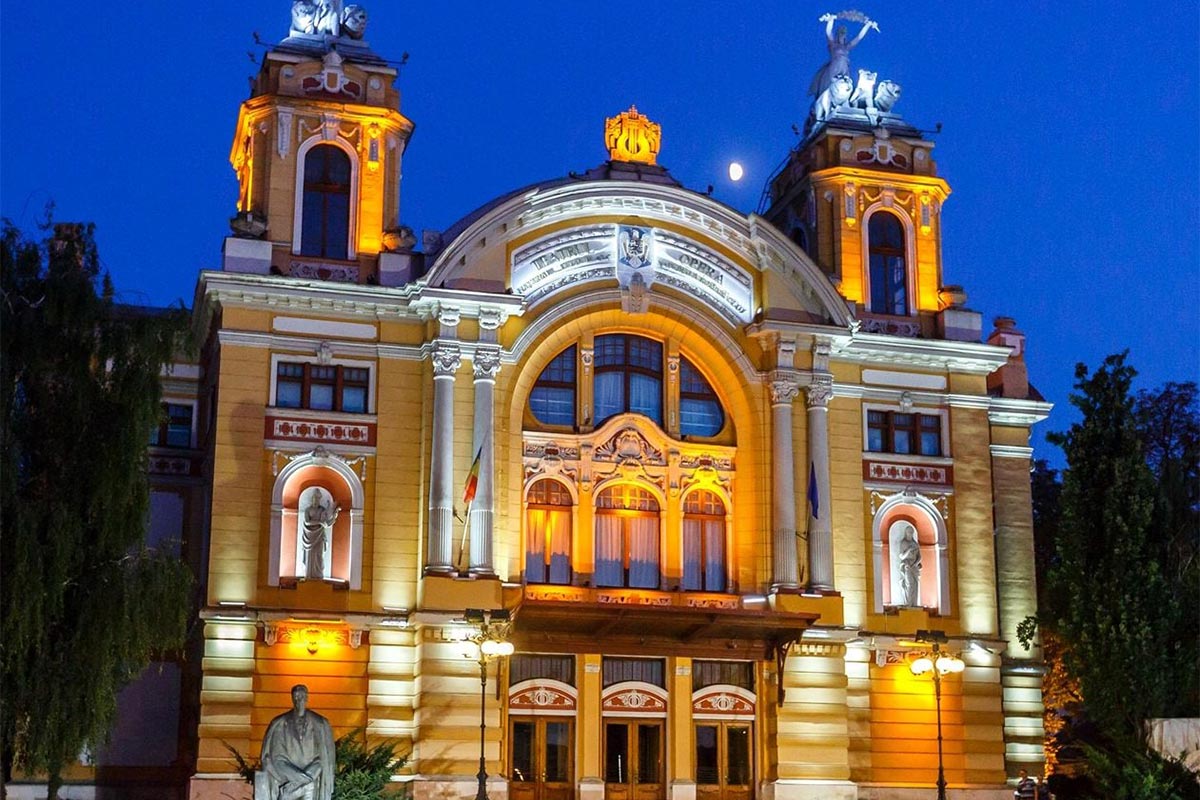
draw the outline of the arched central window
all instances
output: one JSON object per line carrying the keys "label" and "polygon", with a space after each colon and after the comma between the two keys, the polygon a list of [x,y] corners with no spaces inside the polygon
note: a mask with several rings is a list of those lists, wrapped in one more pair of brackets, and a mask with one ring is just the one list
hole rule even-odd
{"label": "arched central window", "polygon": [[898,315],[908,315],[906,246],[903,227],[898,217],[891,213],[880,211],[871,215],[868,227],[869,278],[870,284],[870,312]]}
{"label": "arched central window", "polygon": [[595,586],[658,589],[660,584],[660,507],[656,498],[648,491],[629,484],[621,484],[604,489],[597,497],[595,515]]}
{"label": "arched central window", "polygon": [[622,334],[595,336],[594,425],[598,426],[610,417],[627,412],[643,414],[661,425],[662,417],[662,372],[663,350],[660,342],[638,336]]}
{"label": "arched central window", "polygon": [[571,580],[571,556],[572,498],[566,487],[556,480],[542,479],[535,482],[529,489],[527,504],[527,538],[525,580],[529,583],[569,584]]}
{"label": "arched central window", "polygon": [[348,256],[351,190],[351,164],[349,156],[339,147],[329,144],[313,146],[305,155],[300,255],[345,260]]}
{"label": "arched central window", "polygon": [[712,491],[698,490],[687,494],[683,506],[683,577],[682,586],[683,590],[721,592],[726,591],[727,573],[725,553],[726,548],[725,507],[720,497]]}

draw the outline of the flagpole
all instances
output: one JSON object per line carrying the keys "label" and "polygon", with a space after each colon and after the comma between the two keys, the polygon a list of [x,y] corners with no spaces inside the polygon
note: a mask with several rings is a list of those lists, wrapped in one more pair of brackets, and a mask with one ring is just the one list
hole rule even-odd
{"label": "flagpole", "polygon": [[469,527],[471,516],[471,510],[474,500],[469,501],[465,510],[464,529],[460,544],[460,549],[455,564],[460,574],[464,573],[463,562],[463,558],[467,547]]}

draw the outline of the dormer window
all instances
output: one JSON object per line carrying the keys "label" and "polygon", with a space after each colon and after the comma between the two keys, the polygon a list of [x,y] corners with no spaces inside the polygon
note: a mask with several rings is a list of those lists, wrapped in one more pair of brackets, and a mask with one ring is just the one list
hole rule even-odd
{"label": "dormer window", "polygon": [[300,255],[345,261],[348,257],[352,181],[350,158],[340,147],[330,144],[320,144],[309,149],[304,160],[304,175]]}
{"label": "dormer window", "polygon": [[894,214],[884,211],[879,211],[871,215],[868,227],[869,282],[870,286],[870,311],[874,313],[897,315],[907,315],[909,311],[907,287],[907,260],[904,230],[900,219]]}

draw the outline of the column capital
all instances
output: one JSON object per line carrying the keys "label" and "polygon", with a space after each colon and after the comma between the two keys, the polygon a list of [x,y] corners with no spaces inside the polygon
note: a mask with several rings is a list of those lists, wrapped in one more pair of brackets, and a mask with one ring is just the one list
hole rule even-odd
{"label": "column capital", "polygon": [[830,337],[819,336],[814,339],[812,350],[812,370],[815,372],[827,372],[829,369],[829,363],[832,350],[832,343]]}
{"label": "column capital", "polygon": [[457,343],[435,342],[431,354],[435,378],[440,377],[453,377],[461,365],[461,349]]}
{"label": "column capital", "polygon": [[768,380],[768,386],[770,393],[772,406],[790,405],[799,394],[800,386],[798,378],[794,373],[777,370],[771,373]]}
{"label": "column capital", "polygon": [[481,381],[488,380],[494,381],[500,370],[500,348],[477,346],[472,358],[474,381]]}
{"label": "column capital", "polygon": [[508,317],[508,310],[499,306],[481,305],[478,316],[480,328],[484,330],[491,331],[495,330],[505,323]]}
{"label": "column capital", "polygon": [[833,379],[831,374],[813,374],[810,382],[806,389],[806,400],[809,408],[827,408],[833,393]]}

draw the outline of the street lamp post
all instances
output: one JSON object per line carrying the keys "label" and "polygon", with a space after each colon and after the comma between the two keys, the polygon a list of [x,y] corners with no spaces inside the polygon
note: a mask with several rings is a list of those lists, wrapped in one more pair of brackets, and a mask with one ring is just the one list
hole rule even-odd
{"label": "street lamp post", "polygon": [[954,656],[942,653],[940,645],[948,640],[943,631],[926,631],[922,630],[917,632],[916,641],[932,643],[932,655],[921,656],[910,663],[910,670],[915,676],[931,673],[935,689],[935,697],[937,732],[938,762],[937,795],[938,800],[946,800],[946,784],[944,772],[942,723],[941,716],[941,681],[945,675],[962,672],[965,667],[964,661]]}
{"label": "street lamp post", "polygon": [[467,622],[478,627],[478,631],[468,638],[479,647],[479,660],[481,689],[479,770],[477,774],[478,784],[476,800],[488,800],[486,789],[487,774],[485,749],[487,668],[490,661],[510,656],[514,651],[514,646],[508,639],[510,620],[509,612],[503,609],[493,610],[489,612],[476,609],[467,609],[464,616]]}

